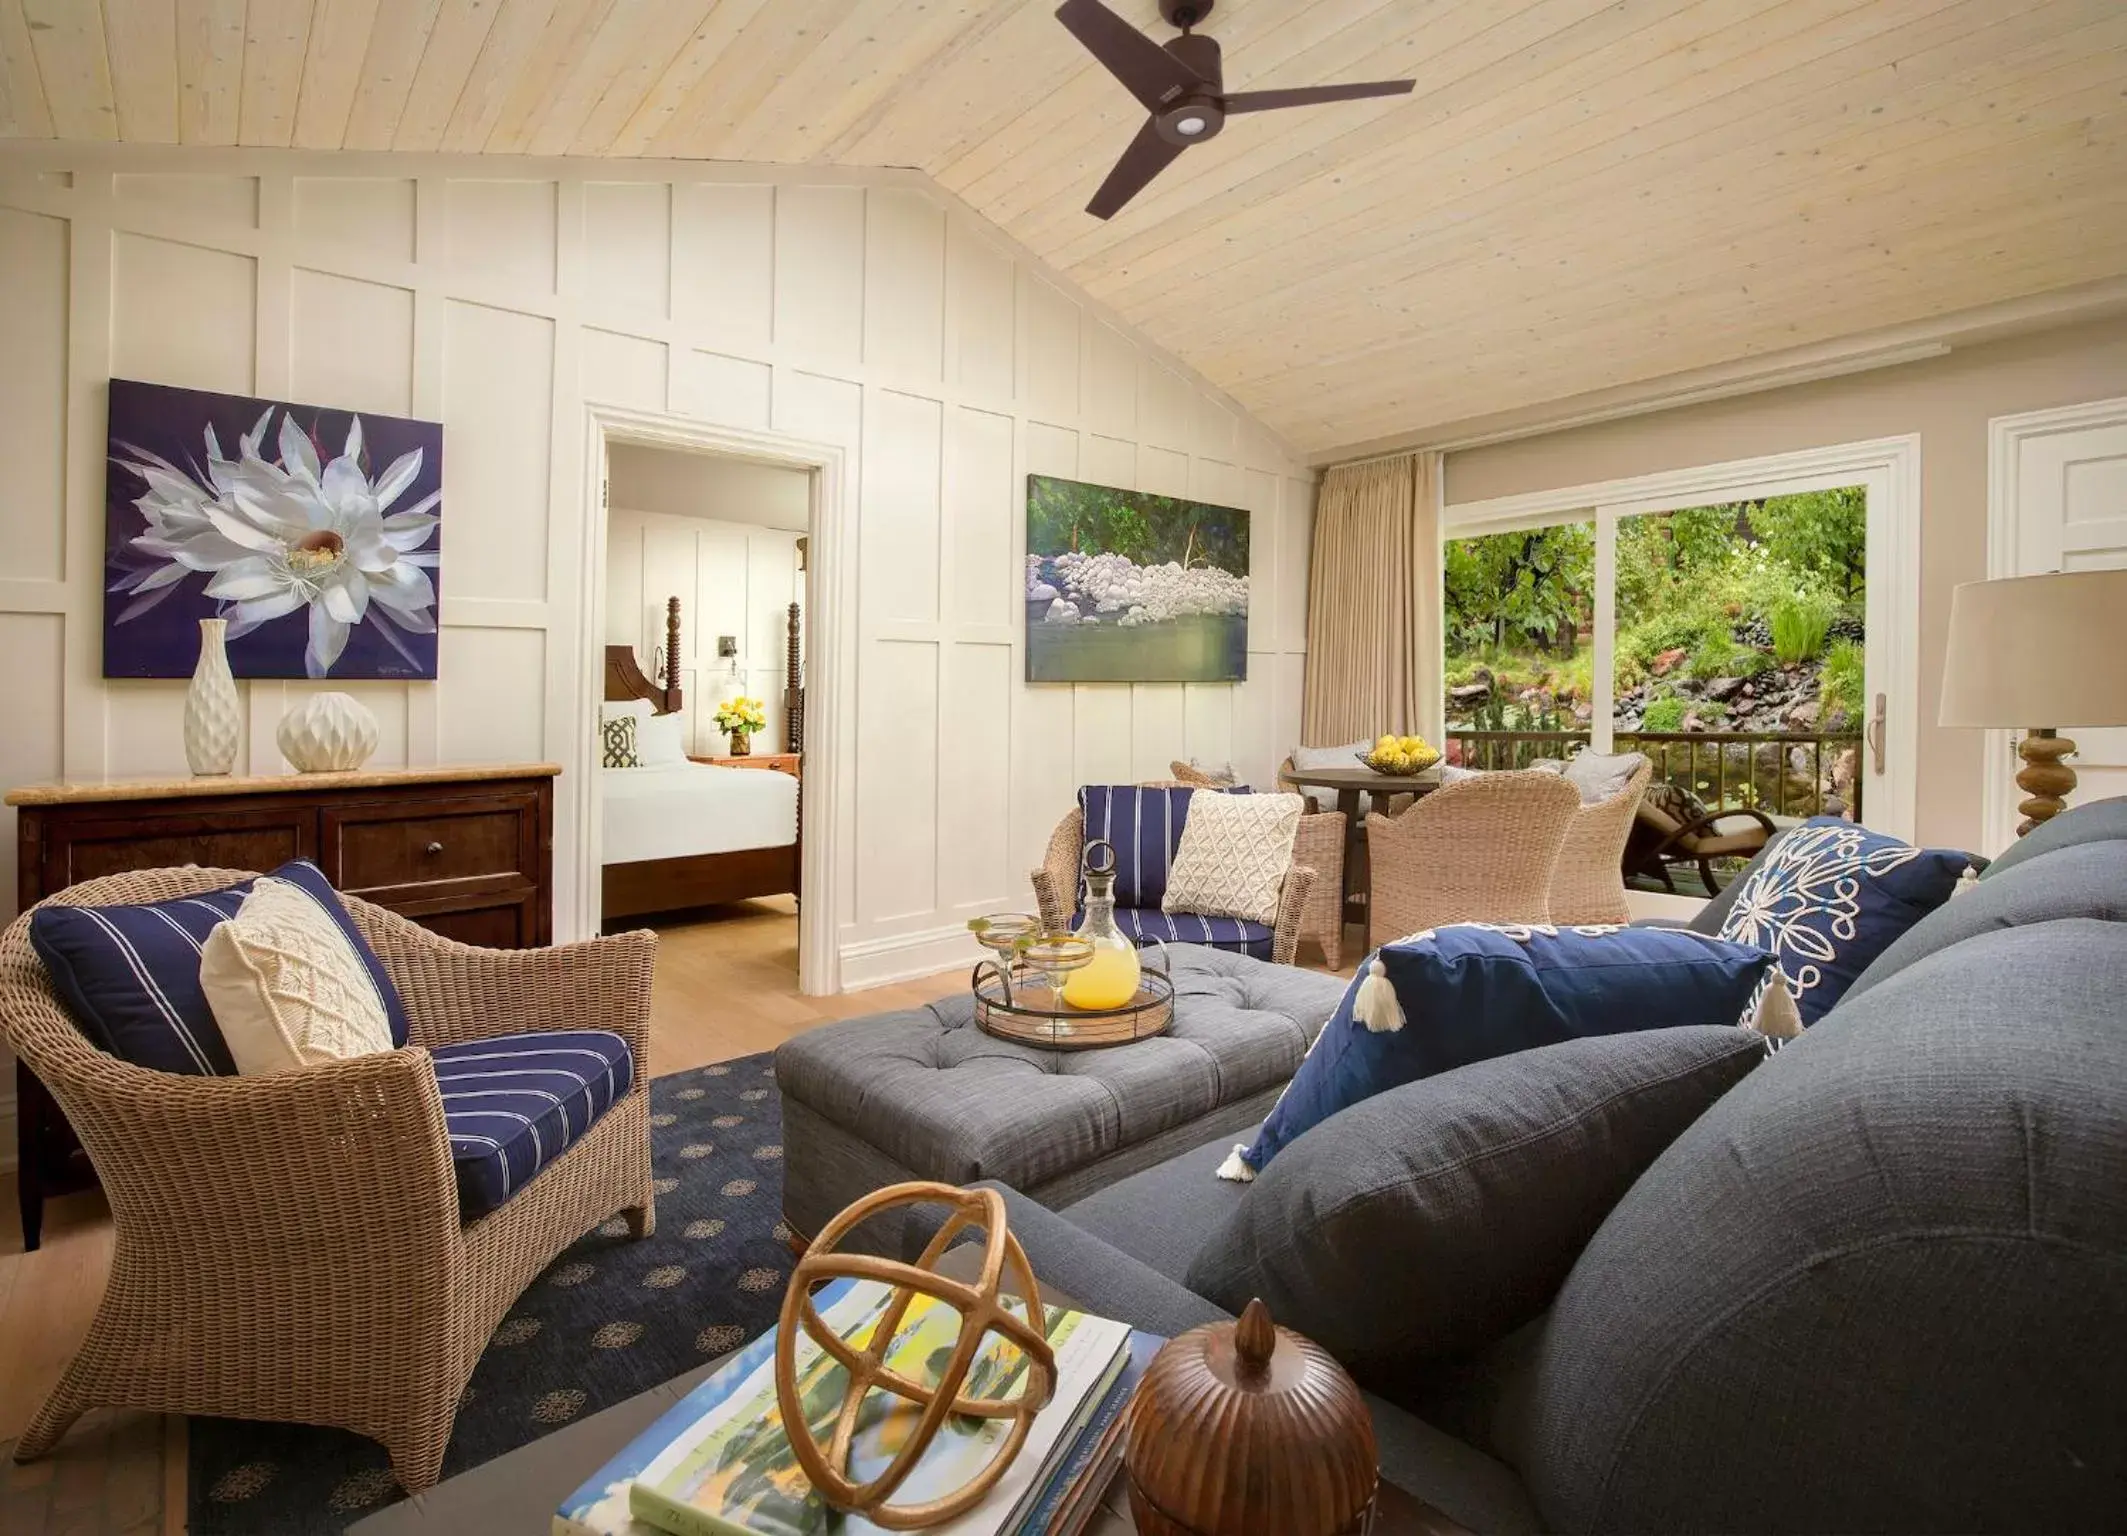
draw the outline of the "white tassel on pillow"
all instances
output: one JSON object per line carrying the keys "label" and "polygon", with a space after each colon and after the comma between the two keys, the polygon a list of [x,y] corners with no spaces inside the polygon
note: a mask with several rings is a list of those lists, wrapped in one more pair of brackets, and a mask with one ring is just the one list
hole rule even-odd
{"label": "white tassel on pillow", "polygon": [[1246,1149],[1244,1145],[1237,1144],[1216,1171],[1218,1178],[1225,1181],[1247,1183],[1255,1180],[1255,1172],[1243,1159],[1242,1154]]}
{"label": "white tassel on pillow", "polygon": [[1360,986],[1355,999],[1353,1017],[1372,1033],[1399,1032],[1406,1022],[1393,986],[1388,978],[1385,966],[1378,955],[1369,963],[1367,976]]}
{"label": "white tassel on pillow", "polygon": [[1804,1029],[1797,1005],[1783,975],[1775,968],[1752,1013],[1748,1027],[1774,1041],[1798,1038]]}

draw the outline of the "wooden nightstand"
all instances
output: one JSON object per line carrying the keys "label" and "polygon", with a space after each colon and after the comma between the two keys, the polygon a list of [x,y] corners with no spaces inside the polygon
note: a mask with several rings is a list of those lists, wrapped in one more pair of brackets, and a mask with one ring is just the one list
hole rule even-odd
{"label": "wooden nightstand", "polygon": [[695,756],[692,761],[723,767],[746,769],[759,769],[782,772],[801,779],[802,753],[753,753],[745,756]]}

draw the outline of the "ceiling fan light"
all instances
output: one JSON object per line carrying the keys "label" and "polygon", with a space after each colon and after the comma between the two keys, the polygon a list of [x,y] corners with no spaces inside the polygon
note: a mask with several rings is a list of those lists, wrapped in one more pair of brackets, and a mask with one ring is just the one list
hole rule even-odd
{"label": "ceiling fan light", "polygon": [[1174,125],[1177,132],[1187,137],[1195,137],[1203,134],[1208,126],[1208,120],[1195,114],[1178,118]]}

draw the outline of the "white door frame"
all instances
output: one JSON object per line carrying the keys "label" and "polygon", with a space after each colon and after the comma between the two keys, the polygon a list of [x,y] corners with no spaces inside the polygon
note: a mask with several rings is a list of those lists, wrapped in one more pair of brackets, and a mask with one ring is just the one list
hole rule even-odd
{"label": "white door frame", "polygon": [[853,733],[848,716],[855,665],[854,562],[850,557],[854,512],[844,449],[777,433],[717,425],[686,417],[594,402],[586,406],[585,509],[578,610],[579,697],[563,790],[574,797],[581,855],[576,870],[578,911],[592,915],[587,927],[596,933],[602,919],[602,831],[594,735],[603,694],[608,510],[604,502],[609,442],[734,457],[809,472],[811,481],[806,588],[809,647],[804,713],[805,791],[802,796],[801,877],[805,894],[799,917],[799,990],[806,995],[829,995],[841,990],[836,924],[849,874],[837,853],[848,840],[839,835],[845,789],[853,780]]}
{"label": "white door frame", "polygon": [[[2044,573],[2021,569],[2023,447],[2031,441],[2058,434],[2127,423],[2127,395],[2068,406],[1991,418],[1988,424],[1988,514],[1987,579]],[[2021,817],[2016,807],[2022,795],[2015,785],[2017,731],[1988,730],[1983,758],[1982,851],[1992,852],[2013,845]]]}
{"label": "white door frame", "polygon": [[[1870,676],[1871,689],[1905,705],[1890,710],[1883,748],[1883,771],[1874,776],[1864,800],[1869,826],[1909,840],[1914,832],[1918,746],[1921,495],[1921,439],[1910,434],[1711,464],[1445,506],[1440,521],[1441,538],[1465,538],[1558,522],[1576,513],[1598,522],[1597,596],[1614,587],[1614,569],[1603,555],[1618,518],[1745,499],[1858,485],[1866,487],[1868,514],[1867,626],[1872,642],[1881,641],[1885,677]],[[1611,657],[1599,637],[1594,669],[1593,721],[1600,746],[1610,727]],[[1865,746],[1863,772],[1870,767]]]}

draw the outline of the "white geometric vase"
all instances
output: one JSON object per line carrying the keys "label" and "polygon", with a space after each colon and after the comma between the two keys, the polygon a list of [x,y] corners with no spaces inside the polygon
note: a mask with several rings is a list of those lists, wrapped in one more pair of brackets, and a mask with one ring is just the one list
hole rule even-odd
{"label": "white geometric vase", "polygon": [[241,725],[238,698],[225,649],[226,621],[219,619],[200,619],[200,653],[188,688],[183,721],[184,748],[191,771],[196,775],[224,775],[231,771],[236,757]]}
{"label": "white geometric vase", "polygon": [[378,739],[377,724],[369,709],[345,692],[330,691],[314,694],[284,716],[277,729],[277,742],[284,757],[300,772],[350,771],[361,767],[375,751]]}

